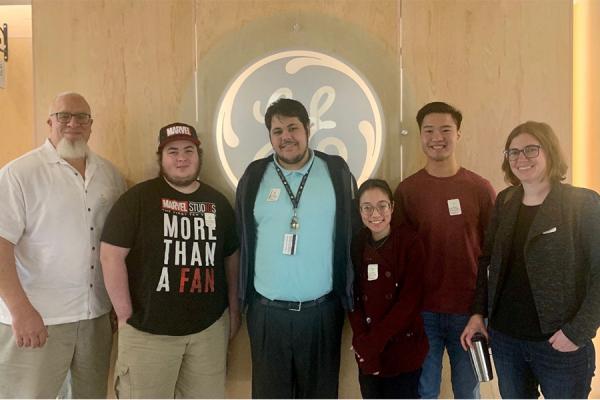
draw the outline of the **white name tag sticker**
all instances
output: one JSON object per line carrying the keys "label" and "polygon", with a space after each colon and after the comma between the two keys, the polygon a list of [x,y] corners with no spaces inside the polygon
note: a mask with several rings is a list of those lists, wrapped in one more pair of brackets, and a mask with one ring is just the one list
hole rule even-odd
{"label": "white name tag sticker", "polygon": [[286,255],[294,255],[296,251],[297,245],[297,235],[288,233],[289,234],[284,234],[283,247],[283,254]]}
{"label": "white name tag sticker", "polygon": [[267,200],[269,202],[274,202],[278,200],[280,195],[281,189],[279,188],[273,188],[269,193]]}
{"label": "white name tag sticker", "polygon": [[367,277],[368,281],[378,280],[378,264],[369,264],[367,267]]}
{"label": "white name tag sticker", "polygon": [[207,226],[209,228],[215,229],[216,227],[216,217],[214,213],[206,213],[204,214],[205,226]]}
{"label": "white name tag sticker", "polygon": [[453,216],[462,214],[461,206],[460,203],[459,199],[452,199],[447,201],[448,205],[449,215]]}

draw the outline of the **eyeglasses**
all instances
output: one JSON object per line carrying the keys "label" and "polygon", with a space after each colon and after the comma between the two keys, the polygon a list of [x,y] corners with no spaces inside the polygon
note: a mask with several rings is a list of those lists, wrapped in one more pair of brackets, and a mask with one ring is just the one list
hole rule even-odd
{"label": "eyeglasses", "polygon": [[526,145],[523,149],[511,148],[503,151],[505,157],[510,161],[516,161],[519,157],[520,153],[524,154],[525,158],[530,159],[535,158],[539,156],[539,152],[542,147],[541,145]]}
{"label": "eyeglasses", "polygon": [[390,212],[391,208],[391,203],[386,201],[382,201],[375,205],[375,206],[369,203],[365,203],[360,205],[359,208],[361,213],[367,216],[371,216],[376,208],[380,215],[386,214],[386,213]]}
{"label": "eyeglasses", "polygon": [[74,116],[76,122],[81,125],[87,125],[91,120],[91,115],[86,113],[79,113],[61,112],[57,112],[49,115],[55,116],[58,122],[62,124],[66,124],[70,122]]}

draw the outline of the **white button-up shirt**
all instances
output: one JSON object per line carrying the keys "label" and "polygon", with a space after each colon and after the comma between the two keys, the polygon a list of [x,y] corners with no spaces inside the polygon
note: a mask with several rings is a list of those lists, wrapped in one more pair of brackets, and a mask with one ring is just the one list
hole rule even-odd
{"label": "white button-up shirt", "polygon": [[[94,318],[109,312],[111,304],[105,289],[99,258],[99,242],[105,219],[113,204],[126,189],[125,182],[114,166],[102,158],[92,153],[88,154],[84,179],[79,172],[59,156],[50,141],[46,140],[42,146],[7,164],[0,172],[0,236],[14,244],[17,272],[21,283],[31,303],[41,315],[46,326]],[[5,303],[0,298],[0,323],[11,324],[12,319]]]}

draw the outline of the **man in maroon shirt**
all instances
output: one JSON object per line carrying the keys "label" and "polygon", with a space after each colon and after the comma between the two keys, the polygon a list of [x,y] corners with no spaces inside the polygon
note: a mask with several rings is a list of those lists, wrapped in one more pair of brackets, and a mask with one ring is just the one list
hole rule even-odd
{"label": "man in maroon shirt", "polygon": [[424,398],[438,398],[440,391],[443,350],[449,351],[453,392],[455,398],[479,398],[479,384],[470,364],[469,355],[460,346],[460,336],[469,318],[469,309],[473,299],[476,281],[477,259],[480,253],[484,233],[493,205],[495,193],[489,181],[460,166],[456,159],[455,148],[461,136],[460,128],[462,117],[460,111],[443,102],[433,102],[424,106],[417,114],[422,148],[427,158],[425,167],[403,181],[398,186],[394,195],[396,204],[395,219],[397,223],[406,222],[420,233],[426,252],[424,286],[423,318],[430,346],[429,352],[424,363],[419,388],[420,395]]}

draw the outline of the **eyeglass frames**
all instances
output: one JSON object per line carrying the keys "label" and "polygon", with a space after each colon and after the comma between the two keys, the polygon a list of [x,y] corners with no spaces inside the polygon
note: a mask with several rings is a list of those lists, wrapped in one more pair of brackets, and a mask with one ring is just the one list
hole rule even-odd
{"label": "eyeglass frames", "polygon": [[375,210],[376,208],[380,215],[390,212],[391,208],[391,203],[386,201],[382,201],[377,204],[378,205],[373,205],[369,203],[361,204],[359,207],[361,213],[367,216],[371,216]]}
{"label": "eyeglass frames", "polygon": [[91,119],[91,115],[86,113],[79,113],[61,112],[57,112],[49,115],[55,116],[58,122],[62,124],[66,124],[70,122],[71,118],[75,118],[75,120],[78,124],[85,125],[89,123]]}
{"label": "eyeglass frames", "polygon": [[523,149],[511,148],[503,151],[505,157],[510,161],[514,161],[518,159],[521,152],[527,159],[532,159],[539,156],[539,152],[542,147],[541,145],[526,145]]}

